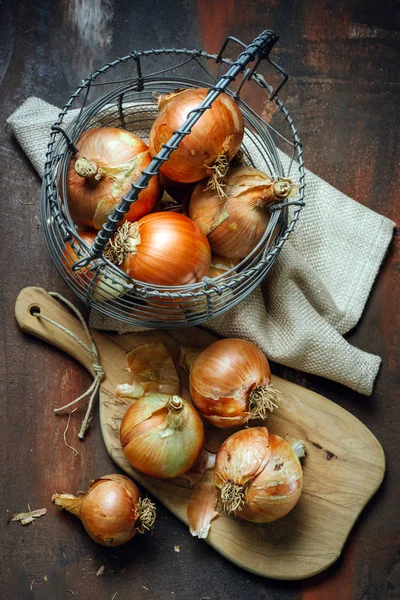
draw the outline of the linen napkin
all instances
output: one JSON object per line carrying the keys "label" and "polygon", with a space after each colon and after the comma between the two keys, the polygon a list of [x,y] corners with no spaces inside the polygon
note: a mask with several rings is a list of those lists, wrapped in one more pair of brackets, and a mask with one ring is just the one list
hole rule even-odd
{"label": "linen napkin", "polygon": [[[349,344],[343,336],[357,324],[393,234],[395,223],[358,203],[308,171],[306,179],[306,205],[295,228],[263,284],[237,306],[221,316],[206,322],[204,326],[224,336],[245,338],[259,346],[267,356],[278,363],[339,382],[363,394],[370,395],[382,359]],[[42,176],[51,124],[57,120],[60,109],[32,96],[7,119],[18,141],[38,173]],[[90,320],[91,327],[122,333],[143,329],[130,326],[92,310]],[[289,163],[289,158],[280,151],[280,157],[284,167]],[[67,118],[68,123],[78,111],[71,111]],[[257,151],[254,147],[253,159],[257,167]]]}

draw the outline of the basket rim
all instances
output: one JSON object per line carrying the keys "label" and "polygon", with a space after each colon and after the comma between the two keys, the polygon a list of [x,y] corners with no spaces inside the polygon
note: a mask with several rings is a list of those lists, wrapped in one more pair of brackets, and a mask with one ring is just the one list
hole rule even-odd
{"label": "basket rim", "polygon": [[[263,125],[270,128],[293,146],[293,152],[292,163],[296,159],[298,166],[300,187],[298,201],[289,204],[297,204],[293,212],[290,223],[286,222],[285,231],[279,233],[280,239],[274,247],[270,246],[257,263],[248,269],[244,268],[240,274],[235,276],[237,281],[233,283],[227,280],[226,274],[221,275],[214,279],[176,287],[145,284],[129,277],[116,267],[103,258],[97,259],[106,264],[107,269],[119,276],[123,275],[127,281],[127,291],[133,292],[143,298],[153,298],[161,299],[165,298],[180,299],[187,297],[220,295],[225,290],[230,290],[237,282],[240,286],[244,278],[255,277],[268,266],[267,272],[277,258],[284,244],[293,230],[304,204],[305,191],[305,172],[302,151],[302,146],[293,120],[283,102],[276,96],[274,100],[287,122],[294,142],[287,140],[278,132],[258,115],[240,97],[238,102],[242,110],[246,109]],[[58,120],[54,123],[47,148],[45,168],[42,189],[41,213],[43,228],[48,235],[46,207],[57,221],[57,211],[54,212],[54,189],[52,173],[60,159],[58,152],[64,141],[60,129],[67,114],[72,108],[74,102],[85,88],[87,96],[90,87],[97,78],[110,69],[129,60],[134,60],[138,66],[138,58],[145,56],[167,54],[183,55],[191,57],[200,57],[216,61],[217,55],[208,53],[203,50],[192,50],[171,48],[167,49],[162,48],[134,52],[109,63],[86,78],[71,96],[58,115]],[[142,79],[153,84],[184,81],[193,86],[202,85],[209,88],[212,84],[190,78],[178,77],[160,77],[161,73],[177,68],[186,63],[181,63],[161,72],[157,72]],[[94,302],[88,294],[78,290],[66,279],[65,274],[56,262],[57,267],[65,281],[81,299],[103,312],[104,305],[107,301]],[[72,237],[78,238],[82,242],[76,228],[71,220],[69,227],[65,227],[65,223],[59,223],[60,229],[64,225],[63,237],[64,242]],[[254,72],[251,78],[255,83],[270,92],[271,88],[260,73]],[[68,126],[69,130],[73,124],[80,119],[85,109],[91,108],[105,98],[104,94],[103,96],[86,107],[84,103],[78,114]],[[142,75],[138,67],[138,78],[129,78],[129,91],[141,92],[137,88],[137,83]],[[71,148],[67,148],[61,156],[72,156]],[[221,62],[229,66],[233,62],[227,58],[222,58]],[[127,86],[115,89],[113,95],[117,95]],[[46,243],[51,254],[50,239],[45,235]],[[257,286],[253,286],[243,297],[252,291]],[[287,204],[279,209],[287,211]],[[233,91],[226,89],[227,93],[233,95]],[[240,262],[247,261],[248,256]],[[153,75],[157,75],[157,79],[153,79]],[[132,323],[137,321],[129,319]],[[262,246],[263,238],[259,245]],[[119,316],[115,317],[124,320]],[[276,150],[274,141],[273,145]]]}

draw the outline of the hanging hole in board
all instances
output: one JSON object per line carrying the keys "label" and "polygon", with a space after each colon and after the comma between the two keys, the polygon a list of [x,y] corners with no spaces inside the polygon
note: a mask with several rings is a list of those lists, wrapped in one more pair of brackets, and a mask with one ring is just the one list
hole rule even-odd
{"label": "hanging hole in board", "polygon": [[32,305],[29,309],[29,313],[33,316],[37,316],[41,311],[40,312],[40,307],[36,305]]}

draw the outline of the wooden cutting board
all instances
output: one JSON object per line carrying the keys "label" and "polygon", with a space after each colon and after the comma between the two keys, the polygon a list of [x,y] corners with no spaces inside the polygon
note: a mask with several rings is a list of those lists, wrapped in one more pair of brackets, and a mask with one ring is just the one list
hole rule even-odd
{"label": "wooden cutting board", "polygon": [[[385,457],[381,446],[372,433],[357,419],[344,409],[318,394],[275,376],[272,383],[284,394],[280,408],[269,417],[266,424],[271,431],[284,437],[289,436],[304,440],[308,454],[303,463],[304,475],[304,487],[300,501],[293,511],[282,520],[266,525],[255,525],[225,514],[218,515],[212,523],[207,542],[221,554],[241,567],[259,575],[277,579],[292,580],[305,578],[319,573],[336,561],[353,526],[360,513],[382,482],[385,470]],[[165,481],[150,478],[133,469],[125,459],[119,441],[119,423],[129,404],[129,400],[114,397],[115,385],[129,381],[126,369],[126,353],[138,345],[162,340],[177,365],[179,344],[203,347],[215,340],[214,336],[197,327],[135,334],[115,335],[92,332],[106,376],[101,385],[100,396],[100,424],[105,444],[111,457],[121,469],[141,484],[176,516],[187,524],[186,510],[191,494],[189,483],[183,478]],[[21,290],[16,302],[16,318],[21,329],[50,343],[71,355],[93,374],[92,359],[87,351],[59,328],[32,314],[35,310],[53,319],[86,341],[82,326],[74,316],[43,289],[32,287]],[[182,384],[187,387],[187,376],[181,370]]]}

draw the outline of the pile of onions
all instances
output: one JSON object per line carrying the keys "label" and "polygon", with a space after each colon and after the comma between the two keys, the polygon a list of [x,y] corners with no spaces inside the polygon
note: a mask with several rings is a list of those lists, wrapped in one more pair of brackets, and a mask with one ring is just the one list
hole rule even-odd
{"label": "pile of onions", "polygon": [[[292,510],[300,498],[303,482],[302,467],[294,448],[279,436],[270,433],[263,426],[239,431],[228,438],[221,447],[217,455],[214,471],[214,482],[221,492],[221,499],[224,510],[250,522],[265,523],[282,518]],[[299,443],[295,446],[301,451],[300,456],[304,456],[304,447]]]}
{"label": "pile of onions", "polygon": [[[145,168],[150,164],[151,160],[147,145],[137,136],[123,129],[110,127],[103,127],[88,130],[82,135],[77,144],[80,151],[71,160],[67,175],[66,184],[68,205],[72,219],[79,226],[85,226],[100,229],[121,199],[126,194]],[[151,211],[155,204],[160,192],[158,176],[151,179],[147,188],[141,191],[136,202],[132,203],[130,208],[124,217],[130,221],[135,221]]]}
{"label": "pile of onions", "polygon": [[149,393],[138,400],[128,409],[121,423],[120,434],[121,445],[126,458],[136,469],[148,475],[159,478],[171,478],[180,476],[191,468],[197,460],[204,445],[204,428],[201,420],[194,408],[179,396],[159,393]]}
{"label": "pile of onions", "polygon": [[190,390],[193,402],[198,410],[204,418],[216,426],[226,428],[233,427],[244,424],[251,418],[266,418],[268,413],[276,407],[281,394],[271,386],[271,374],[268,362],[263,353],[253,344],[245,340],[234,338],[227,338],[215,342],[202,351],[194,361],[190,371]]}
{"label": "pile of onions", "polygon": [[195,283],[201,280],[208,272],[210,266],[211,252],[207,238],[193,221],[184,215],[172,212],[161,212],[147,215],[135,223],[126,222],[116,233],[113,240],[106,249],[104,255],[115,264],[120,265],[123,271],[133,278],[143,282],[168,286],[175,286]]}
{"label": "pile of onions", "polygon": [[139,489],[128,477],[112,474],[91,481],[89,489],[85,494],[76,497],[70,494],[54,494],[52,500],[61,509],[65,509],[78,517],[81,521],[86,531],[93,540],[104,546],[119,546],[129,541],[138,533],[143,533],[153,527],[156,514],[155,505],[147,498],[141,500]]}
{"label": "pile of onions", "polygon": [[254,168],[242,165],[230,169],[224,179],[225,184],[224,191],[225,197],[221,197],[218,193],[203,182],[198,183],[192,192],[189,208],[189,216],[197,223],[208,238],[212,251],[223,256],[233,258],[244,258],[255,248],[262,238],[270,221],[269,204],[297,195],[299,187],[286,179],[281,179],[277,181]]}
{"label": "pile of onions", "polygon": [[[126,291],[125,281],[122,276],[109,272],[102,271],[98,276],[99,282],[94,286],[92,294],[93,298],[100,301],[114,299],[123,295]],[[66,242],[62,252],[61,259],[64,267],[68,268],[72,276],[78,281],[87,286],[88,282],[94,277],[94,273],[91,269],[89,265],[77,271],[72,270],[72,265],[84,256],[78,256],[73,244]],[[95,230],[77,230],[80,237],[88,246],[92,245],[97,234]],[[76,248],[79,241],[75,240]]]}
{"label": "pile of onions", "polygon": [[[218,183],[225,174],[231,160],[239,150],[244,134],[244,121],[240,109],[233,99],[223,92],[204,113],[193,127],[190,134],[184,137],[177,149],[173,151],[168,161],[164,162],[160,169],[161,173],[176,182],[185,183],[197,182],[211,175],[219,190]],[[209,90],[204,88],[183,90],[159,97],[159,114],[152,127],[149,139],[149,148],[152,156],[158,154],[162,148],[163,144],[167,143],[175,131],[179,129],[186,119],[191,111],[198,107],[205,98]]]}

